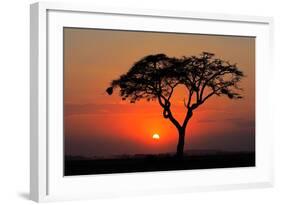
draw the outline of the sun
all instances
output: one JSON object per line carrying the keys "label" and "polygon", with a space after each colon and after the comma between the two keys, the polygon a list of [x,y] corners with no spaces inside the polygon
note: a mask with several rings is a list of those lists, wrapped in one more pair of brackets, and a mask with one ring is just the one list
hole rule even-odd
{"label": "sun", "polygon": [[155,133],[156,134],[153,134],[152,138],[156,140],[159,140],[160,138],[159,134]]}

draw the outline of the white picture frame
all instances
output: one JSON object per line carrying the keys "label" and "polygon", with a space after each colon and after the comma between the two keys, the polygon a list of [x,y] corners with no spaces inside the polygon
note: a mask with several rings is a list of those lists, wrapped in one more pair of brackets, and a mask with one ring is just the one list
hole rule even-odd
{"label": "white picture frame", "polygon": [[[237,188],[268,187],[273,185],[273,135],[271,127],[272,111],[270,86],[271,84],[268,69],[272,70],[272,51],[273,39],[272,35],[273,19],[269,17],[246,16],[178,11],[166,11],[117,8],[99,8],[93,5],[62,3],[44,3],[31,4],[30,21],[30,80],[30,117],[31,121],[30,134],[30,198],[35,201],[45,201],[62,200],[147,194],[229,189]],[[62,29],[65,26],[71,27],[102,28],[133,30],[162,31],[169,32],[174,31],[192,33],[249,36],[256,36],[256,47],[256,167],[203,170],[192,170],[180,171],[136,173],[124,174],[64,177],[62,170],[63,164],[62,151],[63,147],[62,138],[62,69],[63,65],[62,56]],[[188,27],[181,27],[181,25],[192,25],[192,29]]]}

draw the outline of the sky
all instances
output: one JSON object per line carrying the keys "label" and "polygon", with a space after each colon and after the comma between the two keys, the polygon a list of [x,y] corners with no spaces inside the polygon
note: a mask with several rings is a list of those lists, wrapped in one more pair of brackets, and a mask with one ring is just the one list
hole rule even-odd
{"label": "sky", "polygon": [[[161,106],[155,101],[149,102],[145,100],[132,104],[121,99],[117,92],[110,96],[105,91],[112,80],[116,79],[122,74],[126,73],[135,62],[147,55],[163,53],[171,57],[178,57],[194,55],[198,55],[204,51],[214,53],[216,57],[236,64],[243,71],[245,75],[240,84],[243,89],[242,94],[244,98],[240,100],[231,100],[226,97],[212,97],[196,110],[187,127],[186,134],[185,150],[251,151],[255,151],[255,37],[249,37],[209,35],[147,32],[72,28],[64,28],[64,137],[65,155],[92,157],[109,157],[118,155],[171,153],[175,152],[178,139],[177,130],[169,120],[163,118]],[[172,98],[172,111],[177,119],[181,122],[185,114],[185,109],[183,105],[183,99],[186,95],[183,87],[178,86]],[[158,140],[151,138],[156,132],[160,137]]]}

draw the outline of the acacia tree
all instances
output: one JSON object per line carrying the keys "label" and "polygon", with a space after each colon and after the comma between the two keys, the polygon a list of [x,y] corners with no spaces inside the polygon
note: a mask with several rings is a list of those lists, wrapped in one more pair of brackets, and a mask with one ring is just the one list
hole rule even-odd
{"label": "acacia tree", "polygon": [[[131,104],[142,99],[151,100],[157,100],[163,109],[163,117],[170,120],[173,125],[177,128],[178,134],[178,141],[176,154],[179,158],[183,156],[185,140],[185,134],[188,123],[192,117],[195,110],[213,96],[226,96],[231,99],[239,99],[243,97],[238,92],[242,90],[238,85],[238,83],[244,75],[242,71],[235,65],[228,62],[214,57],[212,53],[204,52],[198,56],[176,58],[171,58],[163,54],[149,55],[136,62],[129,70],[126,74],[121,75],[118,79],[112,81],[106,91],[110,96],[116,87],[120,89],[119,93],[123,100],[130,100]],[[177,85],[183,85],[186,89],[186,95],[183,101],[186,112],[183,122],[179,122],[174,116],[171,110],[171,98]]]}

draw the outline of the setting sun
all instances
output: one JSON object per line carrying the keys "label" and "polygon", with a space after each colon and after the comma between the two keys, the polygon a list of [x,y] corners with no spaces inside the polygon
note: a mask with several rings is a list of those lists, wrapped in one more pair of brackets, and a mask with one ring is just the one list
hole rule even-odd
{"label": "setting sun", "polygon": [[161,138],[160,137],[159,134],[155,133],[157,134],[153,134],[152,138],[157,140]]}

